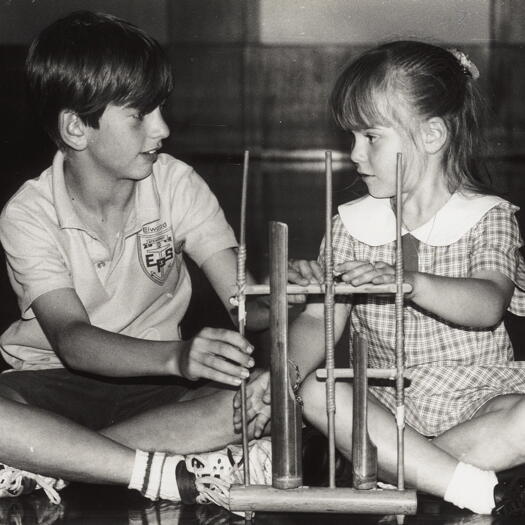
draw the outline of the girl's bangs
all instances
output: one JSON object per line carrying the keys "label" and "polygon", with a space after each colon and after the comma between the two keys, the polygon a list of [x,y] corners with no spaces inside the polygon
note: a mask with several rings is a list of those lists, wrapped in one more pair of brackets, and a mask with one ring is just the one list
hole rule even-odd
{"label": "girl's bangs", "polygon": [[338,93],[334,93],[334,116],[337,123],[345,131],[367,129],[379,125],[383,126],[392,124],[392,109],[388,103],[388,96],[383,85],[374,81],[375,79],[370,78],[368,79],[355,79],[355,81],[339,88]]}

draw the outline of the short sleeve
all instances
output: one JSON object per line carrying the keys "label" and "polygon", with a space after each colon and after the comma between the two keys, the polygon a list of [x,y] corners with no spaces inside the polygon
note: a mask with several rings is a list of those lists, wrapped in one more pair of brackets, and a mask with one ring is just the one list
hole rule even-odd
{"label": "short sleeve", "polygon": [[519,256],[519,249],[522,243],[517,222],[514,214],[515,212],[511,206],[506,203],[497,206],[488,211],[472,230],[472,246],[470,256],[470,273],[489,270],[500,272],[515,282],[516,271]]}
{"label": "short sleeve", "polygon": [[29,211],[20,206],[9,207],[9,204],[0,217],[0,240],[5,250],[9,279],[16,294],[23,318],[28,319],[34,317],[30,308],[33,301],[45,293],[55,289],[73,287],[71,275],[52,234],[37,217],[32,216]]}
{"label": "short sleeve", "polygon": [[500,272],[514,282],[516,287],[508,310],[517,315],[525,316],[525,263],[519,249],[523,244],[515,214],[516,208],[507,202],[491,209],[472,230],[473,243],[470,258],[470,274],[488,270]]}
{"label": "short sleeve", "polygon": [[200,266],[210,257],[214,254],[225,249],[238,246],[235,235],[227,221],[217,199],[206,183],[192,168],[186,176],[182,178],[177,186],[172,203],[174,214],[173,222],[175,230],[175,237],[185,241],[185,250],[192,259]]}

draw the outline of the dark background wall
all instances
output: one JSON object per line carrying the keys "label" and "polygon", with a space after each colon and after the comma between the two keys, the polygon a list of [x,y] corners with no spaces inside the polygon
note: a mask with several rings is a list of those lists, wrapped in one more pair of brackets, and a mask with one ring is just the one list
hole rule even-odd
{"label": "dark background wall", "polygon": [[[248,147],[252,157],[248,229],[249,266],[260,276],[265,272],[268,247],[265,223],[273,218],[290,224],[290,251],[293,256],[314,258],[323,230],[323,156],[326,149],[333,150],[335,159],[334,200],[337,205],[363,192],[349,164],[346,140],[331,124],[327,110],[328,94],[340,68],[356,54],[378,42],[394,38],[422,38],[466,51],[481,71],[480,86],[489,101],[491,117],[486,131],[490,143],[485,155],[499,189],[516,205],[525,206],[524,158],[525,146],[525,3],[517,0],[213,0],[0,0],[0,153],[2,160],[1,205],[25,179],[38,175],[49,163],[55,150],[33,120],[25,102],[22,67],[29,42],[47,23],[78,8],[106,11],[128,19],[152,34],[165,46],[173,65],[177,85],[168,105],[168,121],[172,133],[165,145],[165,150],[195,165],[217,194],[232,224],[237,229],[242,151]],[[194,323],[224,321],[216,312],[214,300],[209,300],[209,291],[195,270],[196,308],[189,313]],[[0,270],[0,330],[18,314],[4,273]],[[521,324],[511,320],[519,341],[521,347]]]}

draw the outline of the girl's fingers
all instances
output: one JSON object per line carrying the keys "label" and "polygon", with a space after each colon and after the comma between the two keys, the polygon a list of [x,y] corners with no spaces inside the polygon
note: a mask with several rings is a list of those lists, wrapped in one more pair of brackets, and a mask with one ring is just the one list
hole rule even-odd
{"label": "girl's fingers", "polygon": [[378,284],[391,283],[395,272],[392,266],[382,261],[373,262],[365,261],[349,261],[335,266],[335,271],[340,274],[340,280],[347,283],[357,286],[369,283]]}

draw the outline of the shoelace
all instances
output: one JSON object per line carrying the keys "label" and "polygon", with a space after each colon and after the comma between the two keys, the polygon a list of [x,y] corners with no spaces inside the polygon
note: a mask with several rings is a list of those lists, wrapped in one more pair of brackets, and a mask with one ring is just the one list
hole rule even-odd
{"label": "shoelace", "polygon": [[525,478],[519,478],[508,482],[510,486],[507,493],[499,505],[495,509],[496,512],[505,516],[510,516],[523,515],[525,512]]}
{"label": "shoelace", "polygon": [[[222,507],[229,509],[229,491],[232,483],[221,478],[211,475],[199,475],[197,468],[195,484],[200,495],[196,498],[198,503],[207,503],[211,502]],[[231,450],[228,448],[226,453],[231,467],[229,474],[230,479],[234,480],[237,479],[242,480],[241,473],[241,468],[244,458],[242,458],[236,463]],[[205,464],[201,460],[200,464]]]}
{"label": "shoelace", "polygon": [[53,504],[58,504],[62,501],[57,491],[54,486],[56,480],[39,475],[4,466],[4,467],[0,472],[0,489],[13,490],[19,494],[22,487],[23,479],[26,478],[34,480],[38,487],[42,488],[49,499]]}

